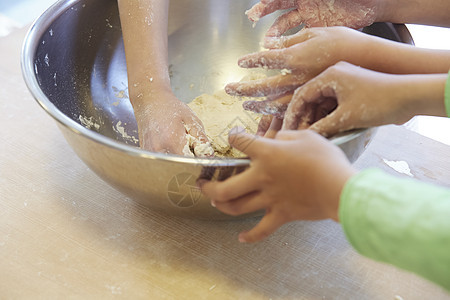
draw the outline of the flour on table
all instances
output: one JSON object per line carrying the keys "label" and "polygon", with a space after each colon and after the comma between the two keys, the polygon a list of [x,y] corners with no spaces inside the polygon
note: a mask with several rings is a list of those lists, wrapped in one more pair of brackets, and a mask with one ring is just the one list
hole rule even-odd
{"label": "flour on table", "polygon": [[[231,129],[235,127],[242,127],[249,133],[256,133],[261,116],[258,114],[244,110],[242,106],[244,100],[255,100],[250,98],[229,96],[224,90],[220,90],[212,94],[203,94],[193,100],[188,105],[200,119],[203,123],[208,139],[210,140],[216,156],[223,157],[243,157],[244,154],[230,146],[228,142],[228,134]],[[241,81],[247,81],[267,77],[263,74],[255,73],[242,79]]]}

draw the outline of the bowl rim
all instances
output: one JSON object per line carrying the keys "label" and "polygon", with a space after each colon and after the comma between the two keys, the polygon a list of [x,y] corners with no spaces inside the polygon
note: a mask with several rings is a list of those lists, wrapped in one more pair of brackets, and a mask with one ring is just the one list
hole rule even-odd
{"label": "bowl rim", "polygon": [[[220,158],[216,157],[210,158],[189,157],[173,154],[168,154],[153,152],[119,142],[113,139],[86,128],[70,118],[59,110],[48,98],[40,88],[36,77],[35,64],[35,50],[40,42],[42,36],[48,29],[54,21],[69,9],[82,0],[59,0],[42,13],[31,25],[26,35],[22,46],[21,55],[21,65],[22,75],[27,86],[33,97],[44,110],[60,124],[74,133],[82,136],[102,145],[135,157],[141,157],[147,159],[154,159],[206,166],[212,166],[216,167],[225,166],[248,166],[251,160],[247,158]],[[340,136],[329,139],[338,146],[356,138],[368,129],[358,129]]]}

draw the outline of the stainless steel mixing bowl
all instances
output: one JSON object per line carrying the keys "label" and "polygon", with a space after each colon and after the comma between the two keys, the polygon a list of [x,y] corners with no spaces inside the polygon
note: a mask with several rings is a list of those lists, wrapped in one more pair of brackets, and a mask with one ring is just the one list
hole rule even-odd
{"label": "stainless steel mixing bowl", "polygon": [[[128,99],[126,65],[117,2],[112,0],[61,0],[51,7],[33,24],[24,43],[22,57],[23,74],[30,91],[42,107],[55,119],[68,142],[83,161],[102,178],[120,191],[143,204],[173,214],[210,219],[226,219],[231,218],[214,209],[195,186],[195,181],[200,177],[216,180],[222,180],[245,169],[250,164],[248,159],[199,159],[148,152],[138,149],[137,125]],[[180,99],[187,102],[202,93],[212,93],[222,88],[226,83],[238,80],[248,73],[237,66],[237,58],[244,54],[260,50],[259,44],[266,30],[274,19],[270,17],[262,19],[254,29],[243,12],[257,1],[197,0],[176,0],[171,3],[169,26],[169,56],[173,90]],[[362,130],[331,139],[344,150],[350,160],[354,161],[363,151],[373,134],[373,130]],[[410,36],[405,27],[383,23],[370,26],[364,31],[398,41],[410,42]]]}

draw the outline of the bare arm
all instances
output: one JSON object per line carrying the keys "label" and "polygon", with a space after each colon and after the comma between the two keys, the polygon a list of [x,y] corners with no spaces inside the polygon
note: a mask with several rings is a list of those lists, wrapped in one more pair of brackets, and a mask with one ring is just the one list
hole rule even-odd
{"label": "bare arm", "polygon": [[[395,42],[380,38],[367,35],[361,39],[359,47],[359,51],[347,51],[348,54],[356,56],[353,61],[352,57],[343,55],[343,60],[369,69],[387,73],[402,74],[420,74],[443,73],[447,73],[450,67],[450,51],[444,50],[429,49],[416,47],[412,45]],[[356,39],[354,45],[359,42]]]}
{"label": "bare arm", "polygon": [[[227,93],[238,96],[245,96],[256,97],[267,96],[268,101],[252,101],[243,103],[245,108],[260,113],[269,113],[281,118],[289,100],[289,96],[300,86],[340,61],[345,61],[358,66],[384,73],[399,74],[438,74],[447,73],[450,66],[450,51],[426,49],[403,44],[364,34],[358,31],[343,27],[332,27],[328,28],[308,28],[288,37],[267,37],[264,45],[272,50],[246,55],[239,60],[239,66],[246,68],[254,68],[283,69],[289,72],[254,81],[231,83],[226,86]],[[265,126],[261,126],[261,136],[268,128],[268,117],[264,118]],[[281,94],[282,98],[277,99]],[[331,106],[327,111],[335,106]]]}
{"label": "bare arm", "polygon": [[[177,99],[171,89],[168,68],[168,44],[167,29],[169,1],[153,0],[118,0],[125,50],[127,65],[130,100],[133,107],[138,126],[140,145],[142,149],[167,153],[192,155],[191,150],[195,152],[196,146],[208,143],[202,122],[198,119],[188,106]],[[208,145],[207,149],[198,155],[213,155],[213,149]],[[187,134],[194,137],[189,139]]]}
{"label": "bare arm", "polygon": [[288,10],[278,18],[267,32],[267,36],[280,36],[288,30],[304,23],[308,27],[339,26],[344,26],[354,28],[361,28],[376,22],[411,23],[450,27],[450,20],[448,16],[450,12],[450,2],[446,0],[331,0],[312,0],[308,1],[300,0],[262,0],[249,9],[246,13],[251,21],[255,22],[267,15],[279,10]]}
{"label": "bare arm", "polygon": [[311,28],[303,30],[292,36],[276,38],[271,37],[265,39],[265,46],[273,50],[250,54],[239,59],[239,66],[246,68],[286,69],[291,73],[283,75],[279,75],[256,81],[248,82],[231,83],[225,88],[228,93],[239,96],[267,96],[280,94],[294,90],[298,87],[340,61],[345,61],[369,69],[385,73],[400,74],[418,74],[447,73],[450,66],[450,51],[419,48],[409,45],[403,44],[364,34],[358,31],[343,27],[332,27],[328,28]]}
{"label": "bare arm", "polygon": [[[168,70],[168,60],[167,33],[168,11],[169,1],[141,0],[136,1],[122,0],[118,0],[126,54],[129,82],[131,83],[130,90],[136,96],[142,93],[146,94],[151,93],[153,88],[157,88],[170,89],[170,82]],[[132,102],[136,102],[138,99],[132,96]],[[152,82],[151,86],[148,82]]]}
{"label": "bare arm", "polygon": [[397,1],[383,0],[381,5],[382,9],[380,11],[376,21],[383,22],[404,23],[408,23],[439,26],[446,27],[450,27],[450,20],[449,16],[450,12],[450,2],[446,0],[395,0]]}
{"label": "bare arm", "polygon": [[326,136],[331,136],[339,132],[357,128],[364,128],[388,124],[402,124],[417,114],[437,116],[445,116],[444,93],[447,74],[411,75],[396,75],[380,73],[354,66],[344,62],[340,62],[322,73],[298,89],[294,95],[285,115],[283,129],[309,128]]}

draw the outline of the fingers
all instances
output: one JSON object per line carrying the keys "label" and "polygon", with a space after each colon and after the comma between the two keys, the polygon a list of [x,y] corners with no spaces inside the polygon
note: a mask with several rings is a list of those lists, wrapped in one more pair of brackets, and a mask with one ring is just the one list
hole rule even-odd
{"label": "fingers", "polygon": [[[224,181],[211,181],[201,184],[201,189],[204,194],[211,199],[212,203],[216,203],[216,205],[230,201],[234,199],[242,198],[249,194],[257,192],[259,189],[259,183],[257,179],[258,177],[251,168],[239,174],[230,177]],[[221,207],[226,207],[226,205],[222,205]]]}
{"label": "fingers", "polygon": [[266,214],[258,224],[254,228],[249,231],[243,232],[239,234],[239,241],[243,243],[251,243],[255,242],[260,241],[267,237],[274,232],[280,227],[288,221],[280,217],[278,213],[267,209]]}
{"label": "fingers", "polygon": [[275,100],[266,100],[264,101],[245,101],[243,104],[243,108],[246,110],[252,111],[256,113],[267,115],[272,115],[281,118],[284,116],[284,113],[287,108],[288,104],[286,103],[281,103]]}
{"label": "fingers", "polygon": [[274,139],[276,135],[281,129],[283,121],[284,120],[276,117],[275,116],[272,120],[272,121],[269,128],[264,136],[266,138]]}
{"label": "fingers", "polygon": [[278,94],[283,94],[295,90],[298,86],[303,84],[306,80],[306,77],[302,75],[292,74],[285,75],[278,75],[263,79],[256,80],[244,82],[230,83],[225,87],[225,91],[230,95],[234,96],[257,97],[261,97],[269,95]]}
{"label": "fingers", "polygon": [[[212,204],[219,210],[229,215],[236,216],[245,214],[261,210],[268,206],[268,201],[265,200],[257,190],[252,190],[251,192],[243,191],[244,196],[240,197],[235,200],[228,200],[232,199],[234,191],[230,193],[228,183],[233,186],[233,191],[240,187],[248,187],[248,182],[242,182],[242,178],[237,178],[235,183],[230,181],[238,176],[234,176],[223,182],[208,182],[202,185],[202,192],[207,196],[213,200]],[[280,214],[276,213],[273,213],[271,209],[266,209],[266,214],[259,223],[254,228],[247,232],[242,232],[239,236],[239,241],[248,243],[260,241],[274,232],[285,223],[289,220],[282,218]]]}
{"label": "fingers", "polygon": [[262,3],[257,3],[251,8],[245,12],[245,13],[250,21],[255,22],[259,21],[260,18],[268,14],[266,5]]}
{"label": "fingers", "polygon": [[342,113],[345,110],[338,108],[326,117],[316,122],[308,128],[326,137],[330,137],[344,131],[355,129],[355,125],[351,123],[348,114]]}
{"label": "fingers", "polygon": [[253,111],[253,112],[265,115],[271,115],[275,116],[280,119],[282,119],[289,103],[292,97],[292,93],[288,93],[283,95],[274,95],[269,96],[267,100],[260,101],[256,100],[248,101],[244,101],[243,106],[245,110]]}
{"label": "fingers", "polygon": [[332,136],[338,133],[340,129],[336,126],[336,113],[332,113],[332,114],[325,118],[316,122],[308,128],[326,137]]}
{"label": "fingers", "polygon": [[229,134],[229,142],[231,146],[242,152],[250,157],[257,157],[258,152],[262,147],[266,147],[266,143],[265,143],[263,138],[250,134],[246,133],[244,129],[236,127],[231,130]]}
{"label": "fingers", "polygon": [[270,128],[273,117],[272,115],[263,115],[261,118],[260,122],[259,122],[256,134],[258,136],[265,136],[269,128]]}
{"label": "fingers", "polygon": [[267,49],[279,49],[288,48],[295,45],[305,42],[312,38],[314,35],[314,31],[320,30],[316,28],[314,29],[310,29],[304,28],[297,33],[293,35],[276,37],[270,36],[266,36],[264,39],[264,47]]}
{"label": "fingers", "polygon": [[291,101],[285,113],[284,120],[282,127],[282,130],[293,130],[298,129],[301,122],[300,117],[309,118],[310,116],[309,112],[311,112],[306,109],[306,105],[300,93],[300,88],[295,92]]}
{"label": "fingers", "polygon": [[287,31],[292,28],[294,28],[302,24],[304,20],[300,14],[298,10],[292,10],[280,16],[276,19],[274,23],[269,29],[266,34],[267,37],[279,37]]}
{"label": "fingers", "polygon": [[276,140],[287,141],[289,141],[301,139],[304,137],[305,133],[305,131],[295,130],[296,131],[289,130],[285,130],[277,133],[275,137]]}
{"label": "fingers", "polygon": [[262,1],[256,4],[250,9],[245,12],[245,13],[252,22],[256,22],[261,18],[278,10],[283,9],[287,9],[295,7],[295,0],[282,1],[274,0],[262,0]]}
{"label": "fingers", "polygon": [[[265,208],[270,204],[261,195],[255,186],[251,187],[254,183],[253,181],[247,181],[247,179],[255,178],[254,174],[245,174],[248,170],[243,173],[234,176],[223,182],[208,182],[203,184],[201,188],[203,193],[212,200],[212,204],[219,210],[229,215],[236,216],[258,211]],[[239,235],[239,241],[248,243],[259,241],[267,237],[286,222],[279,214],[271,212],[271,209],[266,209],[266,214],[257,226],[248,232],[244,232]],[[239,175],[245,175],[240,178]]]}
{"label": "fingers", "polygon": [[254,212],[261,210],[265,208],[267,204],[262,198],[262,197],[258,190],[241,197],[234,200],[226,201],[214,201],[213,203],[216,208],[222,212],[229,215],[237,216]]}
{"label": "fingers", "polygon": [[326,74],[322,73],[323,75],[318,76],[296,90],[288,107],[285,113],[284,121],[282,129],[285,130],[297,130],[302,123],[302,117],[303,119],[303,124],[312,123],[316,114],[315,110],[324,100],[336,99],[336,85],[334,81],[325,78]]}
{"label": "fingers", "polygon": [[205,132],[204,127],[202,123],[196,116],[192,116],[190,122],[184,125],[186,130],[187,135],[185,135],[190,147],[194,150],[195,156],[200,157],[210,157],[214,156],[214,150],[209,141]]}
{"label": "fingers", "polygon": [[327,97],[322,99],[321,103],[318,103],[316,110],[315,108],[315,113],[314,117],[313,122],[320,120],[328,115],[332,112],[337,108],[337,103],[336,98],[332,97]]}
{"label": "fingers", "polygon": [[337,106],[337,102],[335,98],[321,97],[316,100],[317,101],[311,102],[303,102],[301,106],[297,112],[297,116],[298,122],[297,129],[305,129],[309,128],[312,124],[325,117],[333,111]]}
{"label": "fingers", "polygon": [[283,119],[276,118],[271,115],[263,115],[259,123],[256,135],[260,136],[264,136],[266,138],[271,139],[275,138],[276,134],[281,130]]}
{"label": "fingers", "polygon": [[274,49],[274,50],[258,52],[245,55],[238,60],[238,65],[243,68],[258,68],[279,69],[288,69],[289,67],[287,58],[289,57],[283,49]]}

